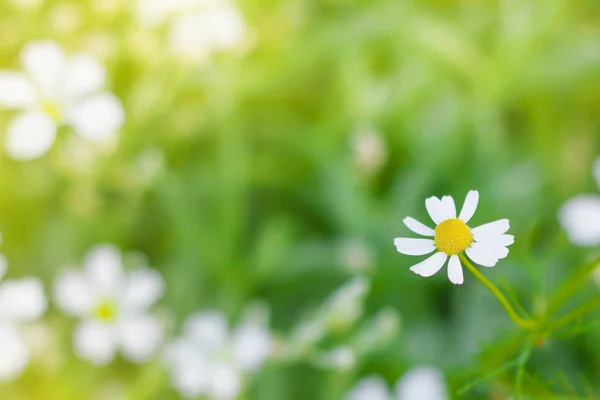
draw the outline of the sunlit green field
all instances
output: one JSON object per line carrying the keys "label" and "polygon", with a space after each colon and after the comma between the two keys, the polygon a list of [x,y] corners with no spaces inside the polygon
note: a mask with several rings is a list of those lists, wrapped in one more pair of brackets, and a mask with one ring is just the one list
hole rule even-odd
{"label": "sunlit green field", "polygon": [[[584,193],[600,195],[593,164],[600,151],[600,3],[594,0],[382,0],[178,1],[92,0],[0,0],[0,251],[9,263],[5,281],[35,277],[42,281],[46,305],[33,316],[16,320],[11,307],[30,304],[30,296],[0,293],[0,400],[164,400],[186,398],[218,400],[295,400],[600,399],[600,311],[593,303],[585,312],[568,314],[599,294],[592,267],[579,269],[599,255],[599,241],[582,246],[560,224],[559,211],[568,200]],[[121,250],[126,272],[145,265],[162,275],[163,288],[147,308],[162,332],[146,358],[137,361],[123,348],[101,362],[90,361],[73,343],[78,324],[90,320],[111,324],[123,317],[119,303],[99,293],[83,314],[68,311],[60,300],[59,277],[70,268],[81,271],[89,250],[108,243]],[[463,285],[451,284],[444,269],[430,278],[420,277],[409,269],[426,258],[398,254],[393,238],[416,237],[402,222],[408,215],[434,228],[425,207],[426,197],[452,195],[459,211],[469,190],[479,191],[479,205],[469,227],[507,218],[514,241],[509,254],[492,268],[475,267],[503,293],[522,318],[536,322],[532,329],[515,324],[495,296],[465,267]],[[216,351],[205,372],[189,377],[192,387],[202,379],[237,387],[220,396],[216,388],[184,394],[167,355],[192,314],[215,309],[233,330],[247,320],[262,326],[268,345],[256,368],[237,365],[235,345]],[[94,57],[97,74],[77,74],[63,65],[51,91],[38,84],[31,94],[1,73],[49,73],[54,65],[49,54],[27,66],[25,48],[40,42],[59,48],[66,58],[79,54]],[[393,394],[397,382],[421,365],[437,372],[440,394]],[[386,397],[348,397],[363,377],[380,376],[389,389]],[[106,108],[82,109],[83,95],[65,95],[76,78],[76,93],[109,93]],[[14,356],[2,324],[15,325],[29,356]],[[16,127],[16,117],[33,109],[47,119]],[[233,363],[238,386],[214,372]],[[135,346],[150,336],[143,328],[125,336]],[[599,216],[579,222],[593,230],[600,224]],[[242,350],[258,350],[258,342],[247,339]],[[568,278],[580,272],[577,288]],[[420,383],[421,391],[434,383]]]}

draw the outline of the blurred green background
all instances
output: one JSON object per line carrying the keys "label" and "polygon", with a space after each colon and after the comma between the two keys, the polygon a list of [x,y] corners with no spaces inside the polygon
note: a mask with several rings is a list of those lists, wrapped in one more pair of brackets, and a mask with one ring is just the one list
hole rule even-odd
{"label": "blurred green background", "polygon": [[[507,399],[513,390],[515,370],[493,371],[516,358],[520,351],[515,329],[498,302],[466,271],[464,286],[452,286],[443,273],[425,280],[409,271],[416,259],[396,253],[392,238],[411,235],[401,222],[407,214],[428,222],[423,199],[432,195],[452,194],[460,205],[469,189],[479,189],[481,200],[473,225],[509,217],[516,240],[507,259],[483,273],[532,310],[543,308],[545,299],[593,250],[573,247],[557,225],[557,209],[573,194],[597,191],[590,167],[600,148],[600,4],[597,0],[411,1],[387,0],[243,0],[238,3],[249,29],[242,45],[200,63],[170,53],[164,27],[148,28],[135,19],[136,2],[113,0],[0,0],[0,69],[18,69],[21,48],[33,40],[54,39],[69,52],[95,53],[107,68],[109,89],[118,95],[126,109],[126,123],[113,142],[97,146],[78,140],[68,128],[62,128],[49,155],[31,162],[15,162],[0,151],[0,227],[4,237],[2,251],[10,261],[9,277],[39,275],[49,287],[60,268],[78,263],[89,246],[106,242],[143,253],[164,276],[168,287],[161,306],[171,315],[172,331],[192,311],[212,307],[224,310],[234,321],[249,302],[260,299],[271,308],[271,328],[284,343],[301,319],[321,304],[336,289],[359,273],[370,282],[362,316],[349,328],[333,334],[317,346],[316,353],[353,342],[380,309],[394,310],[401,322],[396,334],[360,354],[350,368],[324,367],[310,357],[271,362],[249,382],[245,399],[341,399],[359,377],[377,372],[391,384],[414,364],[431,364],[444,370],[453,399]],[[100,370],[74,357],[70,345],[70,320],[51,307],[36,332],[44,346],[20,380],[3,385],[1,399],[176,399],[159,362],[139,367],[120,360]],[[600,343],[597,329],[582,329],[583,333],[553,338],[534,351],[528,364],[524,392],[531,398],[594,398],[600,391]],[[491,372],[492,376],[460,395],[460,389]],[[14,112],[0,111],[2,131]],[[579,295],[588,296],[597,290],[591,284]]]}

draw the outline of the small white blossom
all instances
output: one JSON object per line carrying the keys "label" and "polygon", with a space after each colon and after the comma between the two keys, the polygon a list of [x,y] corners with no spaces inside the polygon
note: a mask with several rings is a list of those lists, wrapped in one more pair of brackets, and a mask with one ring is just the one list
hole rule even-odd
{"label": "small white blossom", "polygon": [[189,398],[204,396],[210,399],[227,400],[235,399],[241,390],[245,374],[257,371],[271,353],[273,348],[273,339],[267,327],[256,321],[246,321],[241,323],[230,334],[226,318],[223,314],[217,311],[205,311],[192,315],[186,322],[181,336],[173,340],[165,352],[165,363],[170,370],[173,387],[184,397]]}
{"label": "small white blossom", "polygon": [[[41,282],[35,278],[21,278],[23,279],[6,280],[0,284],[0,380],[11,380],[20,375],[28,364],[30,359],[30,350],[20,327],[22,323],[36,320],[44,313],[47,307],[47,303]],[[0,279],[5,276],[7,269],[6,259],[0,255]]]}
{"label": "small white blossom", "polygon": [[362,378],[350,392],[346,398],[346,400],[391,400],[391,398],[387,384],[384,380],[377,376],[367,376],[369,377]]}
{"label": "small white blossom", "polygon": [[5,144],[8,153],[13,159],[26,160],[38,158],[47,152],[53,144],[57,130],[60,125],[68,125],[82,137],[90,141],[103,141],[120,128],[124,121],[124,111],[120,101],[114,94],[103,91],[106,73],[104,68],[93,56],[86,54],[76,54],[68,58],[57,43],[50,41],[42,41],[28,44],[21,53],[21,60],[25,73],[17,71],[0,71],[0,107],[21,111],[9,122]]}
{"label": "small white blossom", "polygon": [[353,273],[365,271],[374,264],[375,256],[375,252],[369,244],[362,239],[358,238],[349,238],[342,242],[338,254],[339,261],[344,268]]}
{"label": "small white blossom", "polygon": [[321,319],[324,325],[330,328],[337,329],[346,329],[362,316],[363,310],[363,303],[369,289],[369,283],[364,277],[360,276],[354,278],[335,291],[324,303],[321,310]]}
{"label": "small white blossom", "polygon": [[351,143],[354,157],[354,161],[359,170],[366,175],[372,175],[378,172],[387,160],[387,151],[385,143],[380,133],[376,130],[372,128],[364,129],[364,128],[353,135],[351,139]]}
{"label": "small white blossom", "polygon": [[448,399],[447,391],[443,375],[439,370],[429,366],[419,366],[410,370],[400,378],[396,386],[396,398],[399,400],[444,400]]}
{"label": "small white blossom", "polygon": [[[572,243],[582,246],[595,246],[600,245],[600,195],[584,194],[575,197],[567,201],[561,209],[559,213],[559,221]],[[600,187],[600,158],[598,158],[593,166],[594,177]]]}
{"label": "small white blossom", "polygon": [[144,24],[154,26],[162,24],[172,16],[168,29],[168,40],[172,51],[177,55],[197,59],[203,59],[214,53],[229,50],[237,46],[246,35],[246,25],[242,13],[232,0],[138,0],[138,18]]}
{"label": "small white blossom", "polygon": [[395,392],[393,396],[384,380],[377,376],[371,376],[361,379],[348,395],[345,400],[448,400],[447,391],[443,375],[440,371],[432,367],[426,366],[419,366],[410,370],[400,378],[396,385]]}
{"label": "small white blossom", "polygon": [[356,363],[356,355],[353,349],[349,347],[345,346],[339,346],[330,351],[326,353],[323,360],[325,364],[330,367],[342,370],[348,370],[354,367]]}
{"label": "small white blossom", "polygon": [[91,249],[86,255],[83,270],[68,270],[63,272],[55,282],[54,293],[55,302],[65,313],[77,317],[81,320],[75,330],[73,340],[74,349],[78,356],[98,365],[106,364],[114,358],[116,352],[120,350],[125,357],[133,362],[139,363],[149,360],[155,353],[162,340],[163,328],[159,320],[149,313],[149,309],[164,293],[164,281],[157,271],[144,267],[138,267],[127,273],[123,272],[121,254],[114,246],[102,245]]}
{"label": "small white blossom", "polygon": [[398,252],[407,255],[419,256],[429,254],[435,251],[435,254],[410,268],[415,273],[424,277],[429,277],[437,273],[446,263],[449,257],[448,270],[448,279],[455,284],[461,284],[465,281],[459,255],[464,251],[471,260],[480,265],[487,267],[494,267],[499,260],[505,258],[509,252],[507,247],[514,242],[514,236],[506,234],[510,226],[509,221],[505,219],[485,224],[472,229],[467,224],[475,212],[478,204],[479,196],[478,191],[469,191],[462,209],[458,217],[454,201],[451,196],[443,196],[441,200],[436,197],[430,197],[425,201],[426,208],[431,218],[436,225],[435,230],[410,217],[405,218],[403,222],[412,231],[420,235],[434,237],[430,239],[396,238],[394,243]]}

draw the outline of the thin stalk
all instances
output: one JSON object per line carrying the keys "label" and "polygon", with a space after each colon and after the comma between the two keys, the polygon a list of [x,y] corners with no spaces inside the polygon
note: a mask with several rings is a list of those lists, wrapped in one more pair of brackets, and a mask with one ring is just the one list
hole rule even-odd
{"label": "thin stalk", "polygon": [[532,330],[537,327],[537,323],[529,319],[525,319],[519,316],[512,305],[496,286],[477,270],[465,256],[461,253],[459,256],[462,262],[484,285],[498,300],[503,306],[515,324],[524,329]]}
{"label": "thin stalk", "polygon": [[515,379],[515,400],[519,400],[523,397],[522,390],[522,383],[525,372],[525,365],[529,359],[532,349],[534,340],[530,339],[523,349],[521,353],[518,358],[518,362],[516,374]]}
{"label": "thin stalk", "polygon": [[598,295],[579,306],[562,317],[558,318],[549,325],[546,330],[550,332],[559,329],[568,324],[572,321],[592,311],[600,306],[600,295]]}
{"label": "thin stalk", "polygon": [[589,276],[600,264],[600,257],[598,257],[574,272],[572,276],[565,282],[550,300],[547,308],[546,315],[554,315],[578,290],[583,283],[587,280]]}

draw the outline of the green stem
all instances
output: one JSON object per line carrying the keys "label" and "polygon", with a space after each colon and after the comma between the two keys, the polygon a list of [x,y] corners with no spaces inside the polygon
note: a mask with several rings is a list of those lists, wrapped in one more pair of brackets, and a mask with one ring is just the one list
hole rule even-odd
{"label": "green stem", "polygon": [[557,319],[550,324],[546,329],[549,332],[559,329],[568,324],[572,321],[592,311],[600,306],[600,295],[598,295],[584,303],[567,314]]}
{"label": "green stem", "polygon": [[561,287],[550,300],[546,311],[546,315],[553,315],[564,305],[588,278],[591,273],[600,265],[600,257],[598,257],[581,268],[576,271]]}
{"label": "green stem", "polygon": [[462,262],[486,287],[501,303],[514,323],[524,329],[532,330],[537,327],[537,323],[534,321],[520,317],[511,304],[495,285],[476,269],[466,257],[461,253],[459,256]]}
{"label": "green stem", "polygon": [[523,349],[520,355],[519,354],[515,382],[515,400],[520,400],[522,396],[522,383],[525,372],[525,366],[531,354],[532,348],[534,343],[532,339],[530,339]]}

